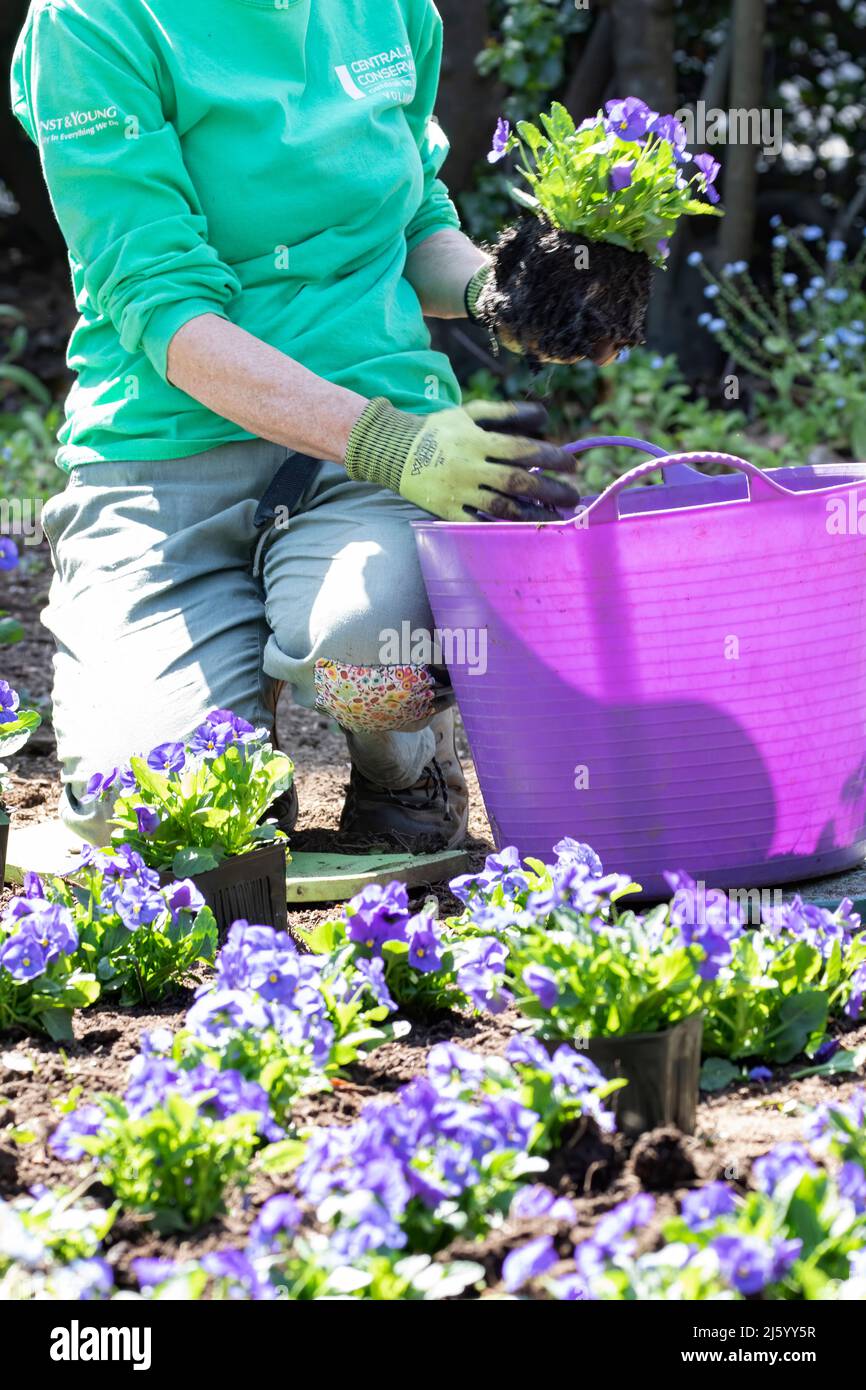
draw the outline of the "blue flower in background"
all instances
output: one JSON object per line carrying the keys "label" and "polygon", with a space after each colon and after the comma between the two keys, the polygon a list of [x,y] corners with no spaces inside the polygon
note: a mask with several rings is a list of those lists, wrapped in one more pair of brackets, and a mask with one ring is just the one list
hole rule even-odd
{"label": "blue flower in background", "polygon": [[0,536],[0,571],[7,571],[15,568],[19,562],[19,554],[18,549],[14,541],[7,537]]}

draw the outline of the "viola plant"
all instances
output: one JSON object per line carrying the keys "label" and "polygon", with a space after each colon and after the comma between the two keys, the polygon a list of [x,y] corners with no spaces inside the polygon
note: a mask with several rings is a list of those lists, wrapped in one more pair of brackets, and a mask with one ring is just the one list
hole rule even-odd
{"label": "viola plant", "polygon": [[530,214],[501,234],[492,252],[493,270],[477,297],[475,313],[508,346],[548,360],[568,362],[589,356],[601,361],[643,341],[652,265],[664,266],[678,221],[686,215],[720,215],[715,184],[721,166],[708,154],[692,157],[686,149],[686,130],[674,116],[658,114],[637,98],[612,101],[577,128],[567,109],[557,103],[535,123],[521,120],[513,132],[505,119],[498,123],[490,159],[497,160],[518,151],[521,175],[530,188],[515,187],[513,196]]}
{"label": "viola plant", "polygon": [[402,1008],[416,1015],[467,1005],[467,971],[479,957],[476,942],[463,942],[450,928],[448,923],[438,921],[431,906],[417,913],[411,913],[406,885],[394,882],[384,886],[369,885],[352,898],[341,915],[316,926],[304,939],[313,951],[329,954],[342,950],[354,968],[368,978],[380,980],[391,998]]}
{"label": "viola plant", "polygon": [[227,942],[217,957],[215,979],[201,988],[186,1018],[186,1026],[172,1044],[174,1058],[187,1067],[196,1063],[233,1070],[247,1079],[258,1081],[266,1090],[274,1119],[281,1125],[290,1125],[292,1105],[298,1096],[331,1088],[331,1080],[366,1051],[409,1032],[409,1023],[388,1020],[395,1007],[380,974],[353,962],[351,948],[325,958],[300,953],[288,934],[239,921],[230,928]]}
{"label": "viola plant", "polygon": [[302,1154],[289,1152],[298,1191],[323,1225],[333,1226],[332,1245],[348,1262],[381,1249],[431,1253],[456,1236],[477,1236],[504,1217],[519,1182],[547,1171],[546,1157],[570,1122],[581,1116],[610,1131],[614,1120],[602,1102],[615,1089],[589,1061],[565,1046],[552,1057],[518,1039],[508,1046],[505,1058],[481,1056],[443,1043],[429,1053],[426,1074],[400,1089],[395,1099],[370,1101],[354,1125],[314,1131]]}
{"label": "viola plant", "polygon": [[[20,751],[26,744],[32,734],[41,725],[41,717],[36,710],[22,708],[19,695],[7,681],[0,679],[0,758],[6,758]],[[3,803],[3,776],[6,770],[0,762],[0,828],[9,824],[9,817]],[[6,864],[4,855],[0,870]]]}
{"label": "viola plant", "polygon": [[146,866],[141,855],[126,844],[111,854],[84,847],[74,882],[56,878],[44,882],[30,874],[25,889],[31,896],[62,907],[72,921],[78,941],[77,962],[94,973],[103,991],[118,995],[121,1005],[158,1002],[176,989],[198,983],[202,968],[214,962],[217,946],[217,931],[214,917],[192,880],[179,880],[162,887],[159,874]]}
{"label": "viola plant", "polygon": [[[780,908],[766,910],[764,924],[754,931],[739,931],[733,944],[731,959],[719,973],[705,997],[705,1051],[734,1058],[759,1057],[785,1063],[803,1051],[813,1057],[826,1040],[827,1021],[831,1016],[853,1021],[861,1017],[866,979],[866,935],[849,899],[842,902],[834,912],[806,903],[797,897]],[[676,894],[671,906],[672,917],[678,913],[678,898]],[[686,896],[693,902],[693,884]]]}
{"label": "viola plant", "polygon": [[862,1139],[849,1147],[849,1128],[862,1132],[865,1100],[861,1092],[850,1106],[816,1116],[809,1130],[833,1157],[857,1153],[831,1172],[817,1164],[802,1143],[780,1144],[752,1164],[752,1190],[745,1193],[723,1181],[712,1182],[683,1196],[678,1214],[662,1222],[659,1235],[648,1240],[647,1230],[657,1215],[654,1197],[643,1193],[620,1204],[601,1219],[590,1238],[577,1246],[570,1261],[559,1261],[551,1235],[534,1239],[508,1255],[502,1272],[506,1289],[515,1294],[534,1280],[556,1299],[605,1301],[674,1299],[699,1300],[742,1298],[819,1300],[862,1297],[866,1267],[866,1182]]}
{"label": "viola plant", "polygon": [[[512,1002],[533,1022],[537,1035],[548,1040],[659,1031],[699,1011],[704,1015],[704,1051],[731,1058],[764,1057],[784,1063],[803,1051],[813,1055],[824,1040],[829,1016],[860,1017],[866,985],[866,938],[848,901],[832,912],[796,900],[771,914],[761,928],[750,932],[724,894],[710,894],[699,912],[696,885],[684,874],[668,875],[674,898],[643,915],[623,907],[621,900],[637,886],[618,875],[603,876],[600,863],[590,848],[566,839],[555,847],[556,859],[551,867],[531,859],[522,864],[513,847],[487,859],[483,873],[454,881],[452,891],[466,903],[465,913],[449,925],[458,934],[493,936],[500,949],[496,997]],[[473,996],[477,1008],[486,1007],[482,995]]]}
{"label": "viola plant", "polygon": [[142,1212],[162,1231],[199,1227],[224,1208],[227,1190],[243,1187],[248,1180],[251,1156],[263,1138],[279,1138],[281,1132],[271,1119],[268,1098],[262,1086],[230,1070],[218,1071],[204,1064],[187,1069],[173,1063],[145,1039],[141,1054],[133,1063],[125,1096],[102,1095],[95,1103],[77,1106],[75,1097],[48,1142],[52,1152],[63,1161],[90,1160],[90,1171],[113,1192],[124,1207]]}
{"label": "viola plant", "polygon": [[141,855],[147,866],[183,877],[216,868],[224,858],[248,852],[285,837],[274,821],[264,819],[276,798],[291,787],[293,774],[292,760],[271,746],[265,729],[258,729],[228,710],[213,710],[188,740],[160,744],[145,757],[133,757],[126,768],[112,768],[91,778],[83,799],[93,801],[115,796],[112,841],[127,844]]}
{"label": "viola plant", "polygon": [[101,1246],[115,1219],[116,1207],[106,1210],[64,1191],[42,1188],[9,1202],[0,1199],[0,1301],[46,1299],[73,1301],[101,1300],[111,1296],[114,1289],[114,1273],[102,1256]]}
{"label": "viola plant", "polygon": [[31,877],[27,879],[24,895],[14,898],[0,918],[0,1030],[13,1028],[46,1033],[56,1041],[71,1040],[73,1010],[91,1004],[100,996],[100,986],[94,974],[80,967],[79,939],[70,911],[61,903],[49,903],[41,895]]}
{"label": "viola plant", "polygon": [[458,1297],[484,1278],[483,1266],[471,1261],[433,1261],[429,1255],[383,1250],[357,1256],[348,1264],[328,1233],[300,1227],[302,1210],[290,1194],[272,1196],[263,1206],[243,1247],[207,1254],[199,1261],[173,1261],[162,1259],[136,1259],[131,1267],[146,1298],[268,1301],[284,1297],[303,1301],[324,1298],[356,1298],[381,1301],[388,1300],[434,1301]]}

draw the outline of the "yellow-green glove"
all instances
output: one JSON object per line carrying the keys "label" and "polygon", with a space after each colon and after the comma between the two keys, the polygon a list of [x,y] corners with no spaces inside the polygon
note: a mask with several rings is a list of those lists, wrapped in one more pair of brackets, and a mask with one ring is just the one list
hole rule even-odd
{"label": "yellow-green glove", "polygon": [[481,512],[503,520],[555,520],[555,508],[575,508],[580,494],[569,484],[530,469],[550,470],[575,476],[574,456],[537,438],[525,437],[542,431],[547,417],[543,407],[532,403],[475,402],[464,408],[450,408],[423,417],[396,410],[385,398],[372,400],[351,432],[345,462],[349,477],[391,489],[419,507],[445,520],[462,521]]}

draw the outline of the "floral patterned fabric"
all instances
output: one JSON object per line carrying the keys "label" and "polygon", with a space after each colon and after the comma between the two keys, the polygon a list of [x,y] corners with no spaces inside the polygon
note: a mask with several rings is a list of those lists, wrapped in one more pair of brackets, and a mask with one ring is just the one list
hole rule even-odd
{"label": "floral patterned fabric", "polygon": [[331,715],[344,729],[369,731],[398,729],[432,716],[434,708],[436,680],[425,665],[375,666],[358,666],[319,658],[315,671],[316,706]]}

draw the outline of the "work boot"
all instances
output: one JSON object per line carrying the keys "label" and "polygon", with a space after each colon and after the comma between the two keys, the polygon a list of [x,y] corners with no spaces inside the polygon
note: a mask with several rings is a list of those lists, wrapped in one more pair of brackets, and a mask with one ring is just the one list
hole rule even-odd
{"label": "work boot", "polygon": [[369,781],[353,764],[340,824],[341,833],[388,840],[411,852],[442,850],[458,845],[466,836],[468,820],[468,790],[455,747],[455,721],[453,709],[447,709],[434,716],[430,724],[436,738],[435,754],[415,783],[404,789],[386,789]]}

